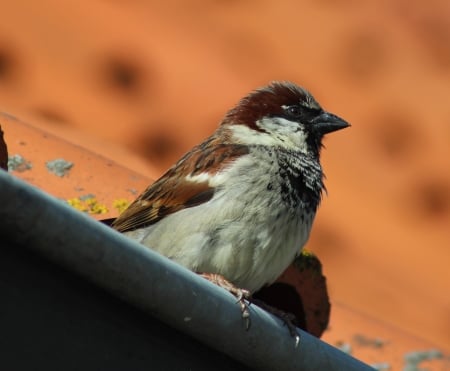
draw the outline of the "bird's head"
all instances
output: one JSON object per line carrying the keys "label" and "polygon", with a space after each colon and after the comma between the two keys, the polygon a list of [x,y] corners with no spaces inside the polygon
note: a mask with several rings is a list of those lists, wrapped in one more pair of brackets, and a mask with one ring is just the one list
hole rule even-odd
{"label": "bird's head", "polygon": [[306,153],[313,151],[320,151],[322,138],[326,134],[350,126],[347,122],[334,114],[324,111],[311,94],[306,90],[290,82],[273,82],[268,86],[255,90],[241,100],[234,108],[229,111],[222,122],[222,126],[230,130],[234,140],[243,144],[254,145],[263,145],[277,147],[281,147]]}

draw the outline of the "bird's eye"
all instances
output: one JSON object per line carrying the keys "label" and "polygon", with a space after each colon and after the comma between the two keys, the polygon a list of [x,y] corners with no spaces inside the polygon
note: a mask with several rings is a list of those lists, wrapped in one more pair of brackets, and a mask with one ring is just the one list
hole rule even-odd
{"label": "bird's eye", "polygon": [[293,106],[289,106],[286,108],[286,112],[290,115],[295,116],[299,116],[301,113],[300,107],[296,105],[291,105]]}

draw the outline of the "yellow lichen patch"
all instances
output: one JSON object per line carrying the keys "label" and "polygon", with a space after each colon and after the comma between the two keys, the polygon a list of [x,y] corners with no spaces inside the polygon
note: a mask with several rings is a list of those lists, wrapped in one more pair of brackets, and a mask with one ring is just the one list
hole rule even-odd
{"label": "yellow lichen patch", "polygon": [[78,198],[71,198],[73,199],[68,199],[67,202],[69,205],[78,210],[83,212],[87,212],[88,210],[88,208],[83,201]]}
{"label": "yellow lichen patch", "polygon": [[104,204],[100,204],[95,197],[91,196],[90,197],[84,196],[77,198],[73,198],[66,201],[71,206],[80,211],[89,213],[90,214],[104,214],[108,212],[107,208]]}
{"label": "yellow lichen patch", "polygon": [[95,198],[91,198],[86,200],[86,204],[88,205],[89,209],[89,213],[94,214],[104,214],[108,212],[108,211],[107,207],[103,204],[98,203],[98,202]]}
{"label": "yellow lichen patch", "polygon": [[113,201],[113,207],[117,209],[120,215],[129,205],[130,203],[131,202],[125,199],[117,199]]}
{"label": "yellow lichen patch", "polygon": [[305,257],[312,257],[315,255],[312,252],[304,248],[303,250],[302,248],[301,255],[303,255]]}

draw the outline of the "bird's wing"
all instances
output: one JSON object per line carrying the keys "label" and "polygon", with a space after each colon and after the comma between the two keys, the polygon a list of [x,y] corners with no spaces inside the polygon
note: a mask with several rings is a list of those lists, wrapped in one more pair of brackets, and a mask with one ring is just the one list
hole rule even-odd
{"label": "bird's wing", "polygon": [[212,137],[189,152],[181,159],[159,179],[145,190],[113,223],[112,227],[120,232],[124,232],[146,227],[157,222],[166,216],[183,209],[196,206],[209,201],[213,196],[216,189],[210,185],[209,178],[223,170],[238,158],[249,153],[248,146],[237,144],[215,144],[216,138]]}

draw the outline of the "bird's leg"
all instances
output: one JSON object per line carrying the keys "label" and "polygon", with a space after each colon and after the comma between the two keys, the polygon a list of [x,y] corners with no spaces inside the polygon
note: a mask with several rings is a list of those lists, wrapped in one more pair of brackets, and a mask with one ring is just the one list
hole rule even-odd
{"label": "bird's leg", "polygon": [[247,302],[251,297],[251,293],[247,290],[239,288],[230,282],[220,274],[208,273],[197,273],[202,277],[213,283],[218,286],[225,289],[236,297],[241,309],[242,317],[245,321],[247,331],[250,327],[250,314],[248,308],[249,304]]}

